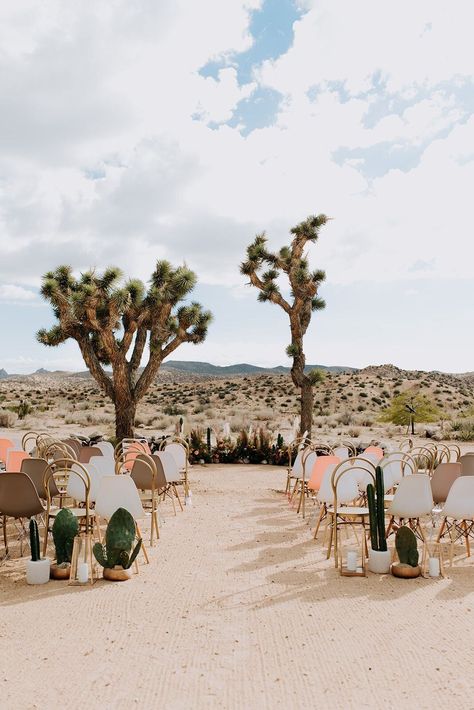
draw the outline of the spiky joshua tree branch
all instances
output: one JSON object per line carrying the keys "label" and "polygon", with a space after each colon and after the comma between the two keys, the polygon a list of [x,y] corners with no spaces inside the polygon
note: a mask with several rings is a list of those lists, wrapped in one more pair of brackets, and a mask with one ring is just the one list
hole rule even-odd
{"label": "spiky joshua tree branch", "polygon": [[[158,261],[148,288],[138,279],[123,280],[120,269],[110,266],[101,275],[91,269],[75,279],[70,266],[61,266],[43,277],[41,294],[51,305],[58,322],[50,330],[42,329],[37,334],[38,341],[49,346],[56,346],[70,339],[76,340],[87,367],[104,392],[114,402],[116,413],[116,436],[120,438],[132,436],[136,406],[155,379],[162,361],[184,342],[200,343],[205,340],[212,315],[197,303],[181,303],[196,285],[196,275],[184,265],[176,268],[166,261]],[[148,344],[148,359],[141,374],[139,368]],[[105,370],[108,365],[111,369],[111,375]]]}
{"label": "spiky joshua tree branch", "polygon": [[[303,339],[309,326],[313,312],[325,308],[325,302],[318,294],[319,288],[325,277],[325,272],[321,270],[310,271],[305,249],[309,243],[316,243],[320,229],[330,220],[325,214],[315,216],[311,216],[291,229],[292,239],[290,246],[284,246],[276,253],[268,251],[266,233],[258,234],[247,249],[247,258],[241,265],[241,273],[249,277],[251,284],[259,290],[258,301],[276,303],[287,313],[290,320],[291,342],[286,351],[288,356],[293,360],[291,371],[292,381],[301,391],[301,435],[306,431],[311,436],[313,400],[313,386],[322,379],[322,374],[318,369],[305,374],[305,357],[303,349]],[[290,299],[284,297],[279,284],[282,276],[286,276],[290,287]]]}

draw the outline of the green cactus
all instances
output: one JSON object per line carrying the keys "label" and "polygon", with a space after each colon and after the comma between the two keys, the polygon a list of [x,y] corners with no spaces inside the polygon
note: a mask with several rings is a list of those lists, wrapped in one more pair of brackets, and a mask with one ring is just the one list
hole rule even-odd
{"label": "green cactus", "polygon": [[207,429],[207,448],[209,454],[211,451],[211,429],[209,426]]}
{"label": "green cactus", "polygon": [[63,566],[71,562],[74,539],[79,534],[79,528],[77,519],[70,510],[65,508],[60,510],[56,516],[52,529],[53,538],[56,551],[56,558],[57,564]]}
{"label": "green cactus", "polygon": [[387,551],[385,527],[384,491],[383,470],[379,465],[376,469],[375,486],[372,484],[367,484],[367,497],[369,513],[371,544],[372,549],[376,551]]}
{"label": "green cactus", "polygon": [[40,548],[38,526],[36,520],[30,518],[29,529],[30,538],[31,560],[34,561],[38,561],[41,559],[40,554]]}
{"label": "green cactus", "polygon": [[131,553],[132,547],[136,537],[136,531],[134,519],[128,511],[123,508],[119,508],[111,517],[107,527],[106,535],[105,546],[98,543],[94,544],[93,551],[94,555],[98,563],[105,568],[112,568],[116,566],[120,566],[127,570],[133,564],[141,547],[142,541],[140,538],[135,547]]}
{"label": "green cactus", "polygon": [[280,432],[277,437],[277,444],[276,444],[278,449],[282,449],[284,445],[284,441],[283,437]]}
{"label": "green cactus", "polygon": [[395,542],[396,548],[400,563],[409,565],[417,568],[419,559],[416,537],[412,530],[406,526],[402,526],[397,530]]}

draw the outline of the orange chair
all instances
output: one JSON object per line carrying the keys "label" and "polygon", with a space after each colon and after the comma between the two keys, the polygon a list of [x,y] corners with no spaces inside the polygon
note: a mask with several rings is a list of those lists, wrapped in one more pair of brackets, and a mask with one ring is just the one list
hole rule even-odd
{"label": "orange chair", "polygon": [[23,459],[24,460],[30,458],[28,453],[22,450],[15,450],[10,449],[7,453],[6,470],[8,472],[20,472]]}
{"label": "orange chair", "polygon": [[6,462],[7,454],[8,449],[15,448],[15,447],[14,443],[10,440],[5,438],[0,438],[0,461],[1,461],[5,463]]}
{"label": "orange chair", "polygon": [[371,454],[375,457],[376,455],[380,461],[383,458],[384,454],[383,449],[379,447],[375,446],[368,446],[361,455],[361,457],[364,457],[364,454]]}
{"label": "orange chair", "polygon": [[312,468],[308,484],[308,489],[315,492],[319,491],[320,485],[327,467],[331,464],[338,465],[341,461],[340,457],[332,455],[325,455],[321,456],[318,456]]}

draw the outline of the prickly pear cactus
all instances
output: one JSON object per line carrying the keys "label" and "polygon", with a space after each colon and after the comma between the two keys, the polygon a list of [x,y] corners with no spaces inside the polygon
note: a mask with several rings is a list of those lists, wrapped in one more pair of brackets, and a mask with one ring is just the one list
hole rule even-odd
{"label": "prickly pear cactus", "polygon": [[134,561],[140,549],[142,542],[140,538],[132,553],[131,552],[133,544],[135,540],[135,523],[133,518],[129,512],[123,508],[119,508],[111,517],[107,527],[105,543],[105,547],[99,543],[94,544],[93,550],[94,556],[101,566],[108,568],[112,568],[118,565],[127,570]]}
{"label": "prickly pear cactus", "polygon": [[74,539],[79,532],[79,528],[77,518],[67,509],[65,508],[60,510],[56,516],[53,524],[52,531],[56,552],[57,565],[63,565],[71,562]]}
{"label": "prickly pear cactus", "polygon": [[401,526],[396,533],[396,539],[395,541],[397,553],[402,564],[407,564],[413,567],[418,566],[419,557],[417,547],[417,543],[416,538],[412,530],[406,526]]}

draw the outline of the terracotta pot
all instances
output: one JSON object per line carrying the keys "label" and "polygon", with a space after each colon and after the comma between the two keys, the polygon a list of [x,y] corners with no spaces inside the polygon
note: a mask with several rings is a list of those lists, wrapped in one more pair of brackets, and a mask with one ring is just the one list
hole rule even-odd
{"label": "terracotta pot", "polygon": [[421,574],[421,570],[420,566],[413,567],[410,565],[402,563],[392,564],[391,570],[393,575],[399,578],[416,578]]}
{"label": "terracotta pot", "polygon": [[131,569],[125,569],[120,566],[116,566],[113,568],[103,568],[103,578],[110,581],[125,581],[131,578]]}
{"label": "terracotta pot", "polygon": [[61,567],[56,564],[52,564],[50,570],[50,575],[51,579],[58,580],[64,580],[70,578],[70,574],[71,568],[70,564],[66,567]]}

